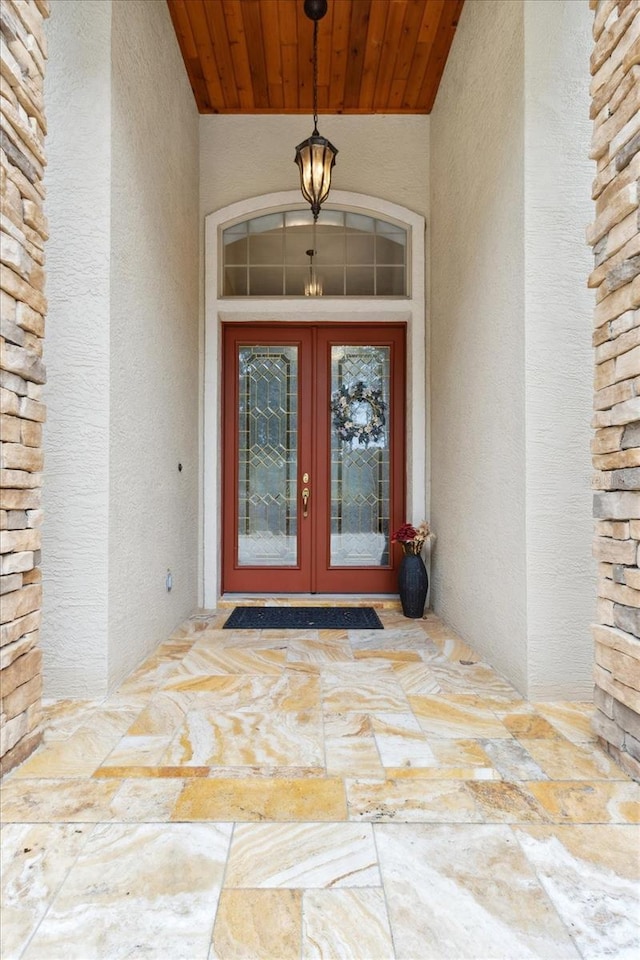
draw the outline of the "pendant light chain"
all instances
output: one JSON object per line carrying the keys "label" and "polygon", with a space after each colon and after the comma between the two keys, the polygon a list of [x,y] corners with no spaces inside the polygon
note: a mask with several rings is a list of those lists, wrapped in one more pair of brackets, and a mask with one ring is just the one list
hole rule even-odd
{"label": "pendant light chain", "polygon": [[318,130],[317,126],[318,120],[317,95],[318,81],[317,46],[318,21],[314,19],[313,48],[313,97],[314,119],[314,130],[313,135],[318,135]]}

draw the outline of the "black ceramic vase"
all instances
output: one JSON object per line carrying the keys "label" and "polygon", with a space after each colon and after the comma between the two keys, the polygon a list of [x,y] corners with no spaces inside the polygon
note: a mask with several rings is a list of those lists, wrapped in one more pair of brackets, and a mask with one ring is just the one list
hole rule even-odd
{"label": "black ceramic vase", "polygon": [[399,568],[398,581],[399,591],[404,617],[416,619],[422,617],[424,610],[428,588],[428,574],[421,555],[404,554]]}

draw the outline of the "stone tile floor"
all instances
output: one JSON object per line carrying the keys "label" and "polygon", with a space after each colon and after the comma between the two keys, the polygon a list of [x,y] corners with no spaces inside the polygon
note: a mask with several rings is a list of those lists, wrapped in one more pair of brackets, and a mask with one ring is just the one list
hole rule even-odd
{"label": "stone tile floor", "polygon": [[634,958],[640,956],[639,855],[640,790],[596,744],[590,731],[588,703],[527,703],[433,614],[415,622],[390,607],[380,611],[385,631],[222,631],[228,609],[190,619],[105,701],[50,702],[45,709],[45,744],[4,780],[2,794],[3,905],[2,958],[32,960],[151,958],[159,960],[270,960],[347,958],[357,960],[522,960],[526,958]]}

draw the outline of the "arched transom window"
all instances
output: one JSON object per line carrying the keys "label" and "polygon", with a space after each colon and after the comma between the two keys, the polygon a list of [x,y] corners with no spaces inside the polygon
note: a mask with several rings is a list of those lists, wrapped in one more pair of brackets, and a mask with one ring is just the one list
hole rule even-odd
{"label": "arched transom window", "polygon": [[366,215],[337,210],[323,210],[315,226],[310,211],[297,209],[263,215],[231,225],[222,231],[223,267],[223,297],[297,297],[306,296],[355,297],[407,297],[407,229],[399,224]]}

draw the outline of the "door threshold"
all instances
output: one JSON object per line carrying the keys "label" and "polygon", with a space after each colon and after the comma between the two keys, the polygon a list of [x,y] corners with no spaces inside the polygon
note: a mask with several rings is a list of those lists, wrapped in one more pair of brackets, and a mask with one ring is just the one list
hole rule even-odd
{"label": "door threshold", "polygon": [[258,594],[225,593],[218,599],[217,608],[227,608],[239,605],[248,606],[325,606],[329,604],[336,606],[353,606],[372,607],[380,609],[401,609],[399,596],[391,594],[387,595],[380,594],[364,596],[360,594],[351,595],[347,594]]}

